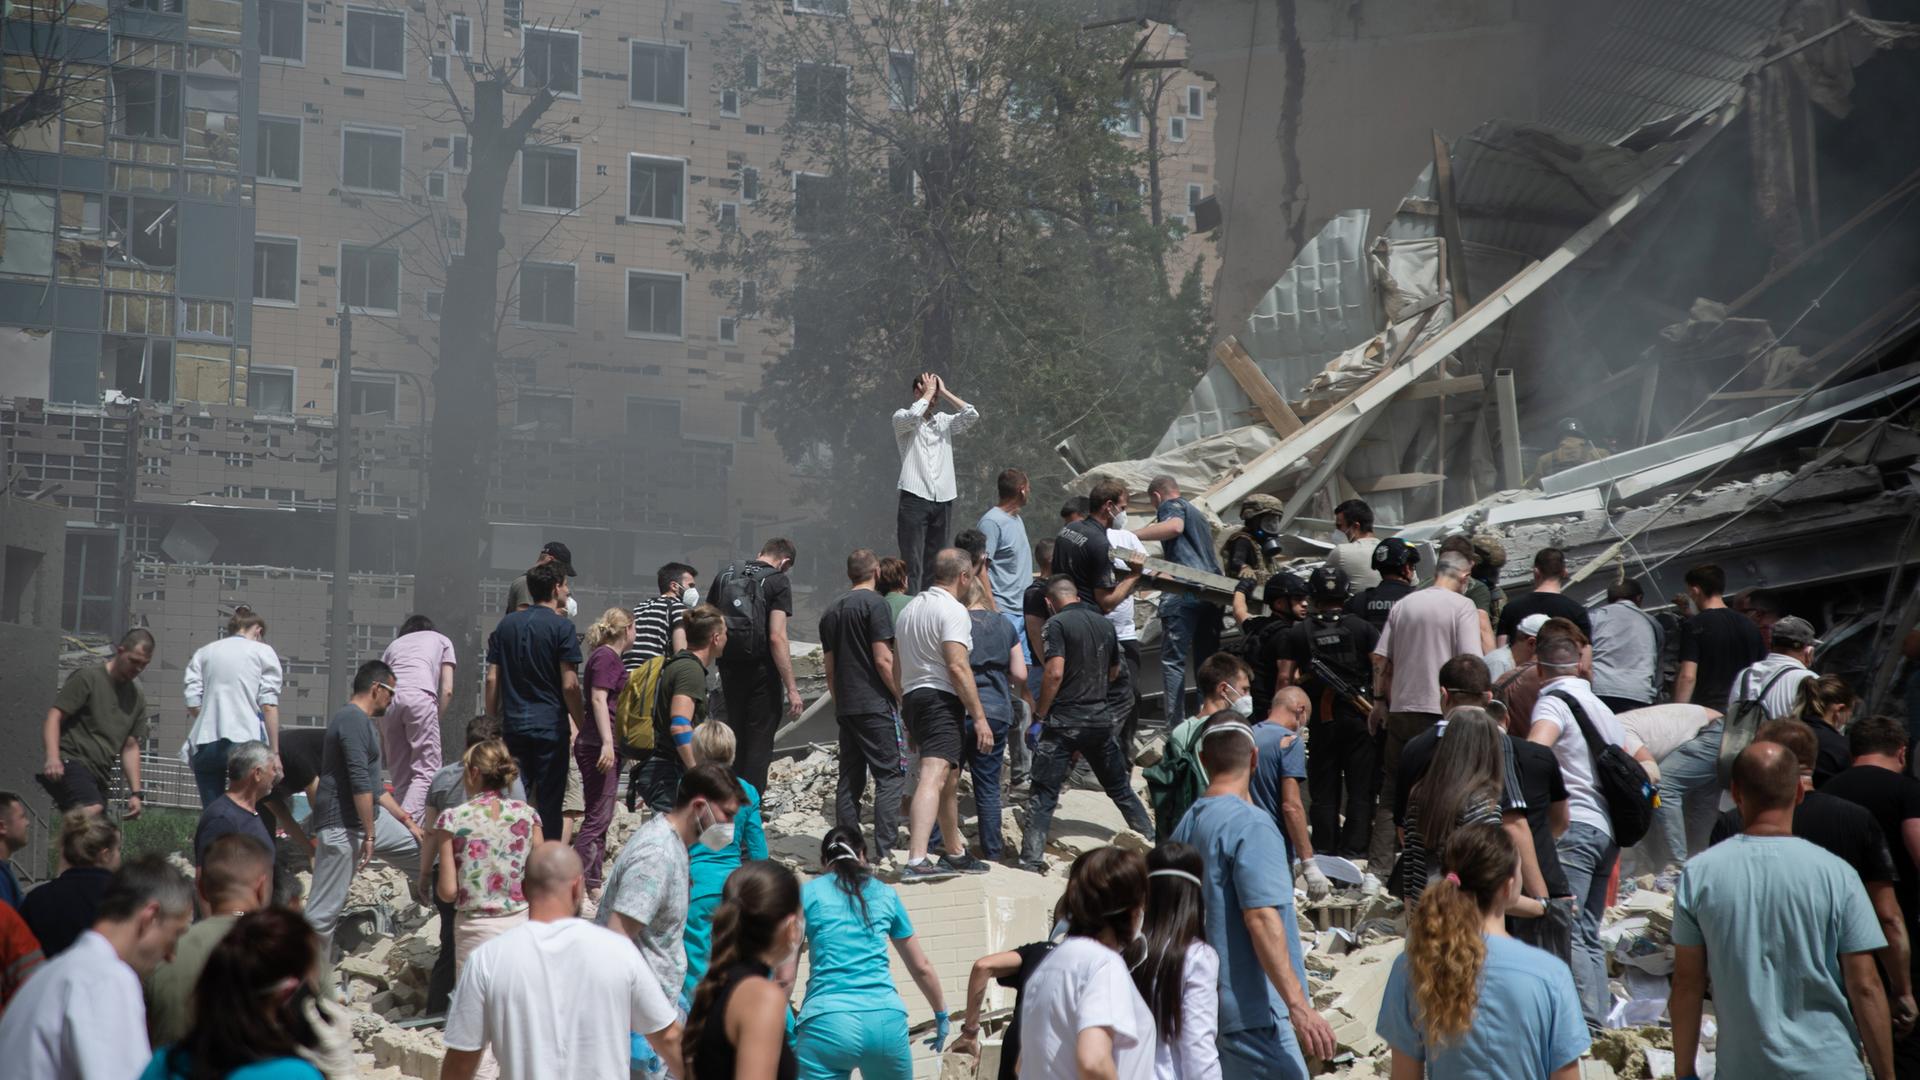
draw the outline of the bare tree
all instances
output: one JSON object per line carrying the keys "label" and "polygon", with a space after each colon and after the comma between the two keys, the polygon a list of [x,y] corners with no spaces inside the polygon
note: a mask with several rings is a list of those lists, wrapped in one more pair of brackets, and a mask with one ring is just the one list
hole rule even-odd
{"label": "bare tree", "polygon": [[97,112],[106,100],[105,66],[110,62],[104,32],[107,14],[105,4],[68,0],[14,0],[5,5],[6,50],[0,78],[0,147],[9,152],[37,149],[54,150],[59,145],[58,127],[63,109],[85,116],[88,111]]}

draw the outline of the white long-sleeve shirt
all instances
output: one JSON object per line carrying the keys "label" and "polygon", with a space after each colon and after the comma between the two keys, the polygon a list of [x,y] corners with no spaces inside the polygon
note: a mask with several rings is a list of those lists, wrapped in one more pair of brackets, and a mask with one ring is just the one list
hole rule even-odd
{"label": "white long-sleeve shirt", "polygon": [[893,425],[902,462],[898,487],[931,502],[951,502],[957,495],[951,438],[979,421],[979,412],[970,403],[959,413],[929,413],[930,405],[924,398],[893,414]]}
{"label": "white long-sleeve shirt", "polygon": [[50,1080],[133,1080],[151,1061],[140,978],[101,934],[88,929],[64,952],[38,969],[13,998],[0,1026],[0,1072],[13,1076]]}
{"label": "white long-sleeve shirt", "polygon": [[1176,1041],[1160,1040],[1155,1061],[1155,1080],[1220,1080],[1222,1073],[1216,1041],[1218,1033],[1218,955],[1206,941],[1195,941],[1188,948],[1183,966],[1180,1031]]}
{"label": "white long-sleeve shirt", "polygon": [[260,712],[267,705],[277,705],[283,679],[282,667],[275,651],[267,644],[236,634],[199,648],[187,665],[184,678],[184,701],[188,708],[199,708],[188,739],[195,747],[225,739],[236,742],[266,739]]}

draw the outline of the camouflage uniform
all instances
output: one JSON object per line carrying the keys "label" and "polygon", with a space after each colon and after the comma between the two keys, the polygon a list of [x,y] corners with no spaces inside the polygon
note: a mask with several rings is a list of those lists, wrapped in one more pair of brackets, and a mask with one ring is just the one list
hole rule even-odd
{"label": "camouflage uniform", "polygon": [[1535,481],[1579,465],[1601,460],[1609,456],[1607,451],[1596,446],[1582,436],[1565,435],[1555,449],[1539,456],[1534,474]]}
{"label": "camouflage uniform", "polygon": [[[1249,523],[1255,518],[1267,514],[1281,515],[1284,511],[1284,504],[1275,496],[1264,494],[1253,494],[1244,499],[1239,510],[1242,525],[1219,537],[1217,554],[1220,564],[1230,576],[1253,581],[1256,595],[1277,567],[1276,561],[1268,558],[1260,549],[1260,542],[1254,536]],[[1245,547],[1251,547],[1251,559],[1230,557],[1228,553],[1237,540],[1247,540]],[[1232,566],[1236,561],[1242,564],[1236,569]]]}

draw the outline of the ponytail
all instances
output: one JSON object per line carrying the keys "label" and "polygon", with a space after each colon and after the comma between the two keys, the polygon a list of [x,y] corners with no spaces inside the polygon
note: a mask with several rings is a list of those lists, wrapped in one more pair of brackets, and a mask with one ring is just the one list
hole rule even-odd
{"label": "ponytail", "polygon": [[870,924],[871,917],[864,891],[865,885],[872,877],[871,869],[862,856],[864,841],[860,831],[844,826],[834,826],[822,840],[821,859],[824,866],[834,877],[838,887],[859,908],[862,924]]}
{"label": "ponytail", "polygon": [[1482,930],[1486,914],[1494,908],[1510,881],[1519,858],[1511,840],[1502,829],[1491,825],[1463,825],[1454,830],[1446,846],[1442,863],[1448,873],[1428,885],[1409,916],[1406,952],[1416,1007],[1431,1045],[1455,1042],[1469,1030],[1478,1001],[1479,981],[1485,964],[1486,948]]}
{"label": "ponytail", "polygon": [[682,1054],[688,1076],[699,1075],[694,1063],[706,1024],[714,1021],[724,1027],[724,1016],[712,1017],[717,996],[728,983],[731,968],[762,955],[771,947],[780,923],[800,910],[799,884],[792,873],[780,864],[765,860],[746,861],[727,878],[720,904],[713,911],[709,965],[694,992],[684,1030]]}

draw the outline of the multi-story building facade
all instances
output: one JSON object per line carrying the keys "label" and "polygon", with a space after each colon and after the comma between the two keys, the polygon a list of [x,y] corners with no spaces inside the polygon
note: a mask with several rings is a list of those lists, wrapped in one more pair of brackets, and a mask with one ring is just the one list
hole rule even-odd
{"label": "multi-story building facade", "polygon": [[[9,469],[69,511],[64,623],[105,634],[131,621],[153,626],[163,642],[147,691],[163,711],[154,746],[171,750],[185,733],[178,669],[242,601],[263,612],[290,676],[282,713],[293,723],[319,723],[328,711],[326,611],[334,559],[331,537],[340,314],[351,312],[355,454],[351,650],[377,652],[409,610],[416,537],[446,263],[465,243],[464,190],[474,151],[459,117],[468,62],[511,62],[558,94],[507,180],[500,326],[502,439],[488,504],[486,612],[549,537],[573,547],[583,615],[651,593],[654,567],[674,558],[713,568],[773,533],[798,534],[825,587],[837,587],[837,552],[810,550],[797,477],[755,411],[761,369],[785,344],[737,282],[694,269],[678,246],[700,229],[778,227],[756,204],[769,185],[795,183],[779,134],[786,105],[720,85],[720,41],[743,7],[723,0],[585,8],[553,1],[137,0],[102,11],[80,40],[92,64],[53,123],[16,138],[0,188],[0,436]],[[1160,69],[1157,102],[1122,132],[1159,149],[1163,213],[1180,217],[1211,190],[1210,84],[1185,70]],[[1148,55],[1179,56],[1185,40],[1159,29]],[[1180,258],[1189,266],[1209,241],[1194,236]]]}

